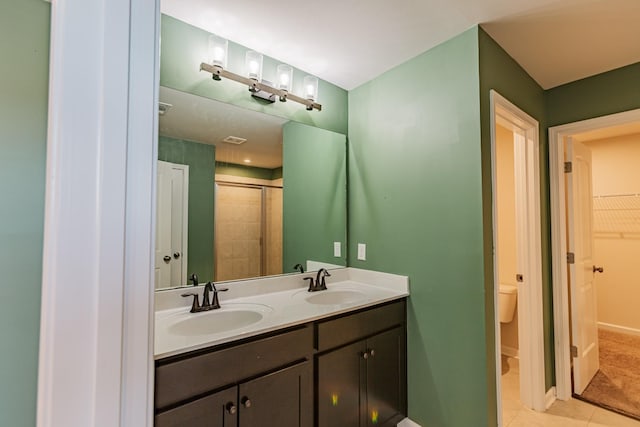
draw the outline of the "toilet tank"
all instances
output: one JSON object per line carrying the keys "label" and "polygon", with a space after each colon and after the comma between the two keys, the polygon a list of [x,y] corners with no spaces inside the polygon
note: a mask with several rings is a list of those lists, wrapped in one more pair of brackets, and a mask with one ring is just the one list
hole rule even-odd
{"label": "toilet tank", "polygon": [[517,298],[517,287],[512,285],[500,284],[499,291],[498,307],[499,311],[499,319],[501,323],[509,323],[513,320],[516,306]]}

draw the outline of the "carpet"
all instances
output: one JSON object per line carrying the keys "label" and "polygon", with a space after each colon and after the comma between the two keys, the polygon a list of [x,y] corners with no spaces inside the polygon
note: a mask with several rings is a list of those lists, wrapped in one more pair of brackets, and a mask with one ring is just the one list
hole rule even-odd
{"label": "carpet", "polygon": [[630,417],[640,420],[640,336],[630,335],[599,329],[600,369],[579,398]]}

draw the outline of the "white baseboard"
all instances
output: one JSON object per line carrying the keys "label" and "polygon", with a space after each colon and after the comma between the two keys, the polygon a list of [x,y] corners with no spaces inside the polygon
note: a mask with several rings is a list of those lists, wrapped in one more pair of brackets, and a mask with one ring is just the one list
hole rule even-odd
{"label": "white baseboard", "polygon": [[604,330],[608,330],[610,331],[623,333],[640,336],[640,329],[631,328],[623,326],[616,325],[602,322],[598,322],[598,327]]}
{"label": "white baseboard", "polygon": [[401,421],[401,422],[397,424],[397,427],[421,427],[421,426],[408,418],[406,418]]}
{"label": "white baseboard", "polygon": [[549,389],[545,395],[545,410],[550,408],[553,403],[555,402],[556,398],[556,390],[555,386],[554,386]]}
{"label": "white baseboard", "polygon": [[515,348],[503,345],[501,345],[501,353],[506,356],[515,358],[519,358],[519,350]]}

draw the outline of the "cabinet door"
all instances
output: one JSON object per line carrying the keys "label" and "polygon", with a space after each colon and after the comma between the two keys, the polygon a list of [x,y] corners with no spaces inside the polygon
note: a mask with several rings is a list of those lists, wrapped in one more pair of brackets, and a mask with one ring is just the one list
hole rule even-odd
{"label": "cabinet door", "polygon": [[400,416],[404,412],[406,393],[404,382],[405,374],[405,340],[402,328],[396,328],[367,339],[367,350],[369,354],[367,361],[366,388],[366,405],[367,411],[366,422],[362,425],[371,426],[386,425],[392,419]]}
{"label": "cabinet door", "polygon": [[312,366],[311,362],[304,362],[288,368],[263,376],[251,381],[239,385],[240,408],[239,427],[313,427],[313,403]]}
{"label": "cabinet door", "polygon": [[362,385],[366,367],[363,355],[365,348],[365,341],[360,341],[317,357],[318,381],[318,402],[318,427],[359,427],[363,409],[360,398],[362,391]]}
{"label": "cabinet door", "polygon": [[237,387],[234,386],[214,394],[180,406],[176,408],[163,412],[155,416],[154,427],[236,427],[238,418],[237,407]]}

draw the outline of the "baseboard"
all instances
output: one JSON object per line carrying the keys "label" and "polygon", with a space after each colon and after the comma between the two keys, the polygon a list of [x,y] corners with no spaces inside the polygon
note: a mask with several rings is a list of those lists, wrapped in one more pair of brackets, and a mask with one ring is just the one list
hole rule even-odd
{"label": "baseboard", "polygon": [[421,426],[408,418],[406,418],[401,421],[401,422],[397,424],[397,427],[421,427]]}
{"label": "baseboard", "polygon": [[547,392],[545,396],[545,410],[550,408],[553,403],[555,402],[556,398],[556,390],[555,386],[552,386]]}
{"label": "baseboard", "polygon": [[501,345],[501,353],[506,356],[515,358],[519,358],[519,350],[515,348],[503,345]]}
{"label": "baseboard", "polygon": [[640,336],[640,329],[631,328],[623,326],[616,325],[602,322],[598,322],[598,327],[605,330],[633,335]]}

